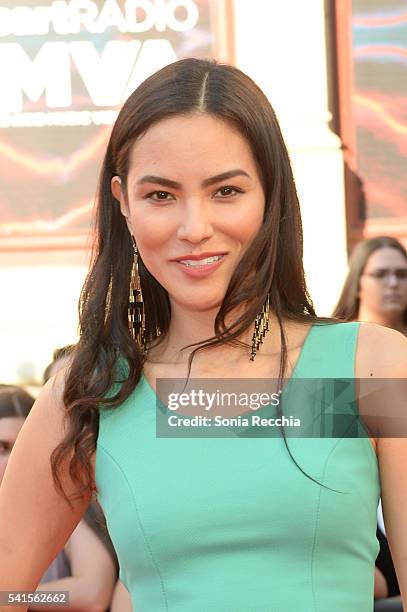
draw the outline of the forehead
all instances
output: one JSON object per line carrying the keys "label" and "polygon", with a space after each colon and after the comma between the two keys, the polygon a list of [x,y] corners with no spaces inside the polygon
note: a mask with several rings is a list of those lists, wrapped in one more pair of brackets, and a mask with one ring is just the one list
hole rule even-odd
{"label": "forehead", "polygon": [[375,251],[369,258],[367,262],[366,268],[370,269],[387,268],[407,268],[407,260],[401,252],[394,248],[389,247],[385,247]]}
{"label": "forehead", "polygon": [[5,417],[0,419],[0,440],[8,442],[14,442],[18,434],[24,423],[25,418],[21,417]]}
{"label": "forehead", "polygon": [[185,116],[181,115],[160,121],[151,127],[136,141],[131,150],[129,174],[134,173],[144,173],[148,168],[156,173],[158,168],[166,176],[172,173],[176,173],[182,170],[183,174],[200,171],[200,174],[211,173],[215,174],[224,170],[244,167],[252,173],[257,173],[256,165],[250,145],[238,129],[230,123],[206,113],[193,113]]}

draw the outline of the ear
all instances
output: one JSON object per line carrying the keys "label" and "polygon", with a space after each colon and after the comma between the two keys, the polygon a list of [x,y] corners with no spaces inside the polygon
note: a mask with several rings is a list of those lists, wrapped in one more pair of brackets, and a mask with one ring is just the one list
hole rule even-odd
{"label": "ear", "polygon": [[120,206],[120,210],[123,216],[124,216],[130,232],[131,232],[130,221],[130,214],[128,202],[123,189],[121,179],[119,176],[114,176],[111,181],[111,191],[114,198],[119,202]]}

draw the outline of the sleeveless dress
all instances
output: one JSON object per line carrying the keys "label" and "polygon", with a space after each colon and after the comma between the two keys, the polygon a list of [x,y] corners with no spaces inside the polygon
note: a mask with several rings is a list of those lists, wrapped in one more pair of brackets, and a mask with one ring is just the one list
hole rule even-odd
{"label": "sleeveless dress", "polygon": [[[156,438],[156,396],[143,376],[136,389],[122,405],[113,409],[101,408],[96,455],[96,482],[111,537],[119,558],[121,579],[131,594],[134,610],[145,612],[371,612],[373,608],[374,564],[379,549],[376,537],[376,516],[379,497],[379,476],[376,456],[368,438],[289,438],[288,445],[297,463],[311,478],[304,475],[289,455],[282,438]],[[291,378],[353,378],[358,323],[315,324],[309,332]]]}

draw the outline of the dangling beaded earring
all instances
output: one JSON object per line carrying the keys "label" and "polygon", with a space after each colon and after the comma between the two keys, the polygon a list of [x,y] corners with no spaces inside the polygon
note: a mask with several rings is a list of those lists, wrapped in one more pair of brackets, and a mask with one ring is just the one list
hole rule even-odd
{"label": "dangling beaded earring", "polygon": [[255,357],[260,346],[263,342],[266,333],[269,329],[269,312],[270,310],[269,297],[268,295],[266,301],[260,313],[256,317],[254,324],[254,328],[251,345],[251,353],[250,360],[254,361]]}
{"label": "dangling beaded earring", "polygon": [[143,300],[138,265],[138,250],[135,242],[134,235],[132,238],[134,256],[131,273],[130,290],[128,310],[128,322],[130,331],[133,337],[139,345],[142,350],[145,350],[145,317]]}

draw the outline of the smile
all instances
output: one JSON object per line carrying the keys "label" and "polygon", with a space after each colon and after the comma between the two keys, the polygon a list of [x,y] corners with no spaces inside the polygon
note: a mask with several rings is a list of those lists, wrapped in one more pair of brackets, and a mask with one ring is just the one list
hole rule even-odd
{"label": "smile", "polygon": [[187,259],[183,260],[179,260],[175,262],[184,273],[191,277],[197,278],[206,276],[210,274],[218,268],[222,263],[226,255],[217,255],[201,259],[189,260]]}
{"label": "smile", "polygon": [[214,263],[223,259],[223,255],[215,255],[217,256],[213,256],[198,260],[182,260],[178,263],[180,263],[189,267],[198,268],[200,268],[208,265]]}

